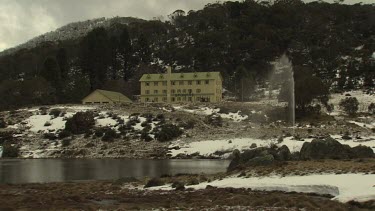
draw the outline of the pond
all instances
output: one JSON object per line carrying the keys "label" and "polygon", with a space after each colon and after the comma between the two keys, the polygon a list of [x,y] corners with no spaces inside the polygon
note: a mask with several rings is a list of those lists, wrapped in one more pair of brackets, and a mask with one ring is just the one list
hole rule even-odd
{"label": "pond", "polygon": [[191,159],[187,160],[142,160],[120,159],[109,159],[104,159],[0,159],[0,183],[9,183],[13,184],[30,183],[40,183],[59,182],[74,181],[97,180],[114,180],[122,178],[131,177],[139,178],[146,177],[157,177],[162,175],[189,174],[201,174],[199,173],[211,174],[225,172],[230,162],[229,160],[197,160]]}

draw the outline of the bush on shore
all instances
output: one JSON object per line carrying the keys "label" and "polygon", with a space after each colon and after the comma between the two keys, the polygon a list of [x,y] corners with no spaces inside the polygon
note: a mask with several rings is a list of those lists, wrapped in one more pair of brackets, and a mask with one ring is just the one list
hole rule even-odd
{"label": "bush on shore", "polygon": [[166,142],[178,137],[181,135],[182,135],[183,131],[177,126],[172,124],[167,124],[163,125],[159,128],[157,130],[155,134],[156,141],[157,140],[161,142]]}
{"label": "bush on shore", "polygon": [[6,158],[15,158],[19,156],[19,148],[10,144],[7,144],[3,145],[3,157]]}
{"label": "bush on shore", "polygon": [[89,112],[79,112],[77,113],[72,117],[68,119],[65,125],[65,129],[73,134],[81,134],[85,133],[89,130],[92,129],[95,124],[95,121],[93,112],[87,111]]}

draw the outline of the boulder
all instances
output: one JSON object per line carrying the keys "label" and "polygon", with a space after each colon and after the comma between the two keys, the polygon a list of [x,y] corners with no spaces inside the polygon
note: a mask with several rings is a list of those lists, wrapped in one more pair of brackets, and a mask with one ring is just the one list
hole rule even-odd
{"label": "boulder", "polygon": [[275,159],[281,161],[286,161],[291,159],[291,153],[289,149],[286,145],[284,145],[280,147],[277,151]]}
{"label": "boulder", "polygon": [[352,157],[355,158],[370,158],[374,157],[374,153],[372,149],[370,147],[361,145],[359,146],[354,147],[351,149],[352,155]]}
{"label": "boulder", "polygon": [[248,166],[260,166],[271,165],[275,160],[273,155],[269,154],[262,156],[253,158],[247,161],[246,164]]}
{"label": "boulder", "polygon": [[328,159],[348,159],[352,156],[350,156],[351,152],[351,148],[347,145],[343,145],[339,142],[330,137],[329,137],[324,140],[320,139],[314,139],[311,143],[305,142],[302,147],[300,153],[300,159],[303,160]]}
{"label": "boulder", "polygon": [[341,159],[362,158],[370,158],[374,156],[373,150],[371,148],[364,146],[359,146],[352,148],[348,145],[344,145],[330,137],[324,139],[315,139],[310,143],[304,143],[300,152],[300,159],[303,160],[327,159]]}

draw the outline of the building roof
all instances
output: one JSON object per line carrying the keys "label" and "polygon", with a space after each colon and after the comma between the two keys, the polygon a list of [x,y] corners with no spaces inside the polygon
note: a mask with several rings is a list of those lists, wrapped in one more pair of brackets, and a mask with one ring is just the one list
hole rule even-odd
{"label": "building roof", "polygon": [[131,100],[127,97],[121,93],[112,91],[103,90],[97,89],[89,95],[83,99],[83,101],[90,96],[95,93],[99,93],[113,102],[131,102]]}
{"label": "building roof", "polygon": [[[220,72],[190,72],[188,73],[171,73],[171,79],[169,79],[173,81],[186,80],[213,80],[218,78],[222,76],[221,75]],[[167,74],[163,73],[165,74],[144,74],[139,81],[166,81],[167,79]]]}

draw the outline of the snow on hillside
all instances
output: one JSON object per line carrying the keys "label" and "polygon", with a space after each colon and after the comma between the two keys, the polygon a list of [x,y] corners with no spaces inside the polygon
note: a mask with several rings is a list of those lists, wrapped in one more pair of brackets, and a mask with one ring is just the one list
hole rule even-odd
{"label": "snow on hillside", "polygon": [[[206,182],[195,185],[187,186],[196,190],[201,189],[205,189],[208,185],[221,188],[250,188],[254,190],[269,191],[277,191],[294,192],[307,193],[328,194],[334,196],[333,200],[337,200],[343,202],[347,202],[353,200],[361,202],[371,200],[375,200],[375,187],[374,189],[375,174],[316,174],[299,176],[288,176],[282,177],[278,175],[263,177],[251,177],[247,178],[241,177],[229,177],[219,180],[215,180],[211,182]],[[170,184],[162,186],[147,188],[150,190],[173,190]]]}
{"label": "snow on hillside", "polygon": [[[207,157],[211,156],[213,157],[228,158],[236,148],[237,149],[242,152],[242,151],[247,150],[252,148],[263,147],[268,147],[274,144],[281,148],[282,145],[286,145],[292,153],[295,152],[299,152],[305,142],[311,142],[313,139],[296,140],[292,137],[287,137],[280,143],[275,139],[263,140],[259,139],[247,138],[240,138],[225,140],[215,140],[197,141],[189,143],[178,141],[174,143],[169,146],[170,150],[169,153],[172,157],[176,157],[179,155],[194,155],[198,154]],[[353,147],[361,145],[367,146],[372,148],[375,153],[375,136],[364,138],[358,139],[344,140],[341,135],[332,135],[331,137],[343,144]]]}
{"label": "snow on hillside", "polygon": [[341,112],[341,110],[339,106],[340,101],[348,97],[356,97],[359,103],[359,112],[366,112],[368,111],[368,107],[371,103],[375,103],[375,94],[369,94],[362,92],[364,91],[355,90],[357,91],[352,91],[348,92],[331,94],[331,98],[329,101],[329,103],[334,105],[335,110],[340,112],[336,112],[336,114],[342,113]]}
{"label": "snow on hillside", "polygon": [[14,125],[9,125],[8,128],[16,129],[25,128],[29,131],[35,133],[54,133],[65,128],[65,124],[68,118],[72,117],[75,113],[95,109],[95,107],[83,106],[57,106],[49,108],[52,110],[55,109],[68,109],[64,116],[60,116],[55,118],[53,115],[46,114],[44,115],[40,113],[39,109],[31,108],[33,109],[20,109],[22,110],[31,112],[34,114],[22,122]]}

